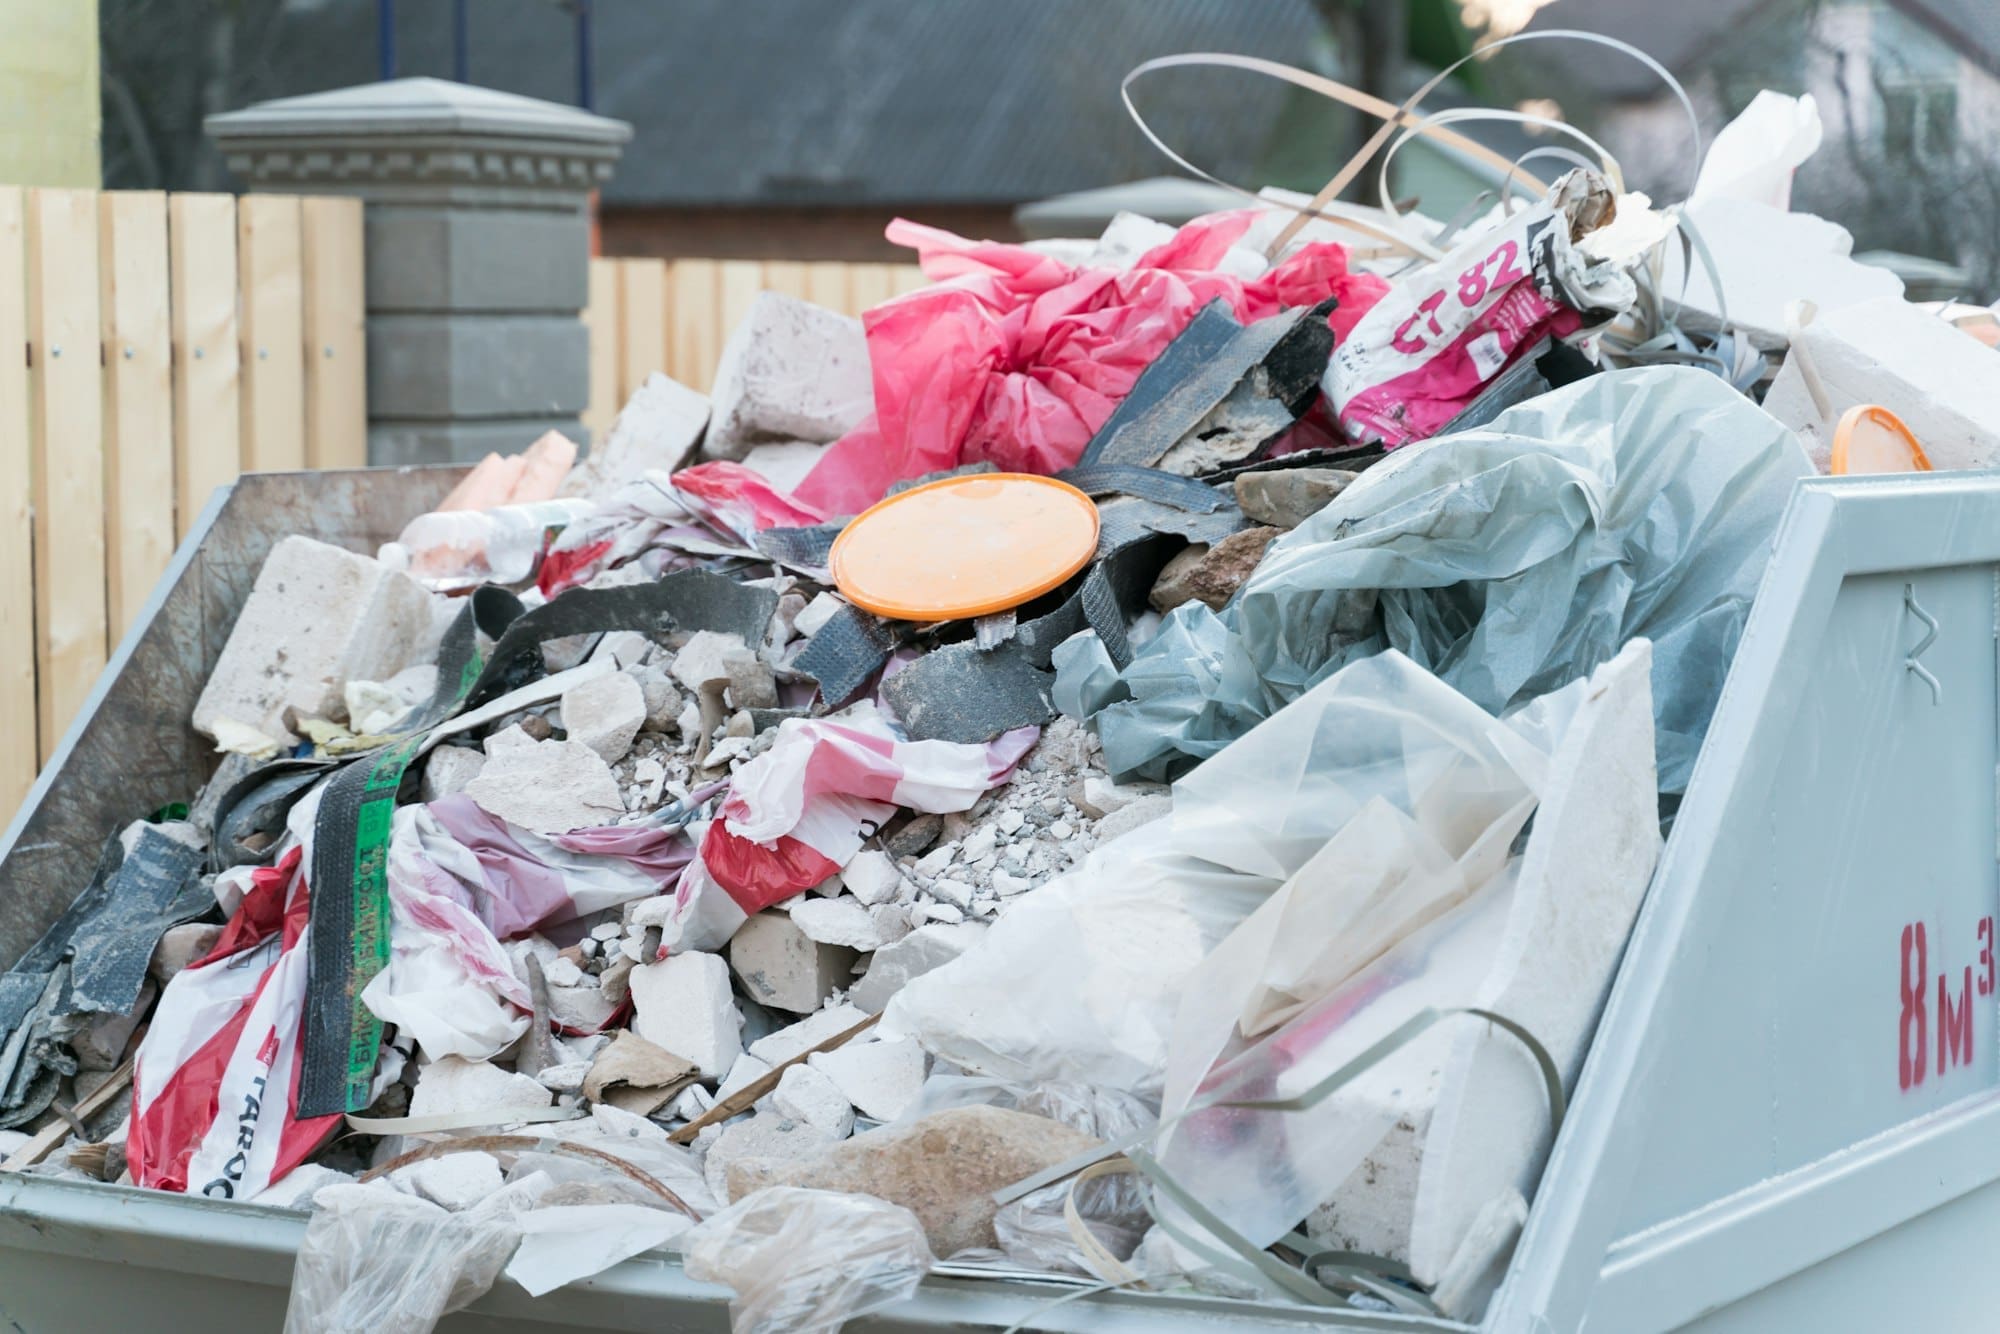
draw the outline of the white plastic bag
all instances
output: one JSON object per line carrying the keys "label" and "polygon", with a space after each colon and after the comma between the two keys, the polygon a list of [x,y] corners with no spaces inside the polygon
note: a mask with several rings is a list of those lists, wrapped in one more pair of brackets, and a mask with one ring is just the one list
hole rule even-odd
{"label": "white plastic bag", "polygon": [[730,1305],[732,1334],[835,1334],[847,1320],[907,1300],[934,1263],[921,1223],[909,1209],[867,1196],[790,1187],[760,1189],[682,1235],[686,1273],[698,1281],[724,1284],[736,1294]]}
{"label": "white plastic bag", "polygon": [[1794,172],[1820,145],[1824,131],[1812,94],[1795,98],[1767,89],[1760,91],[1744,111],[1724,127],[1710,144],[1687,202],[1692,205],[1723,197],[1746,200],[1788,210]]}

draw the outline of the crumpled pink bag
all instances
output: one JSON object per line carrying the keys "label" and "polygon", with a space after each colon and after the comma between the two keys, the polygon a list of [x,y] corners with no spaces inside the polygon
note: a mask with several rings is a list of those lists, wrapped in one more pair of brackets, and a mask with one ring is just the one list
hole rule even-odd
{"label": "crumpled pink bag", "polygon": [[796,499],[831,513],[857,513],[901,479],[986,460],[1004,471],[1050,473],[1071,466],[1141,373],[1209,301],[1221,297],[1245,323],[1334,296],[1340,303],[1329,322],[1341,340],[1389,288],[1383,279],[1349,271],[1347,247],[1331,242],[1311,244],[1254,280],[1216,270],[1258,214],[1245,209],[1196,218],[1126,270],[1075,267],[1017,245],[972,241],[898,218],[887,230],[888,239],[914,248],[931,285],[876,307],[864,315],[877,413],[834,444],[796,491]]}

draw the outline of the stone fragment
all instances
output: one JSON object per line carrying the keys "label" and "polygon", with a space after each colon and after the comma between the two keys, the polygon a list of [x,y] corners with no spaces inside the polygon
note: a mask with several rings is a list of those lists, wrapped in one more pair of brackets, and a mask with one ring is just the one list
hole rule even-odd
{"label": "stone fragment", "polygon": [[740,1053],[741,1018],[731,996],[728,966],[719,955],[692,951],[632,969],[630,991],[634,1007],[633,1029],[647,1040],[695,1064],[704,1078],[720,1078]]}
{"label": "stone fragment", "polygon": [[996,1246],[994,1191],[1098,1145],[1100,1141],[1052,1119],[988,1106],[967,1106],[936,1112],[903,1126],[883,1128],[831,1146],[809,1159],[788,1164],[742,1154],[724,1166],[723,1179],[732,1199],[771,1185],[785,1185],[865,1194],[909,1208],[923,1224],[933,1252],[943,1259],[970,1248]]}
{"label": "stone fragment", "polygon": [[676,730],[678,717],[683,707],[683,700],[664,669],[650,665],[638,677],[645,703],[646,713],[643,730],[662,733]]}
{"label": "stone fragment", "polygon": [[487,738],[487,763],[465,789],[465,794],[488,813],[538,834],[552,834],[607,824],[625,813],[617,780],[602,758],[588,747],[576,741],[532,741],[514,727]]}
{"label": "stone fragment", "polygon": [[1198,600],[1219,611],[1257,567],[1270,543],[1282,534],[1283,530],[1269,526],[1246,529],[1224,538],[1209,548],[1195,543],[1176,555],[1162,570],[1150,595],[1151,606],[1165,613],[1191,600]]}
{"label": "stone fragment", "polygon": [[929,923],[958,924],[965,920],[965,910],[951,903],[933,902],[925,902],[918,905],[911,915],[912,926],[917,926]]}
{"label": "stone fragment", "polygon": [[448,1055],[421,1067],[410,1106],[410,1115],[417,1117],[541,1110],[551,1106],[551,1093],[534,1078],[506,1070],[485,1061],[471,1061]]}
{"label": "stone fragment", "polygon": [[702,448],[706,457],[741,459],[758,443],[770,441],[830,442],[849,431],[873,410],[873,390],[866,344],[860,321],[776,292],[760,292],[725,345],[715,372],[712,422]]}
{"label": "stone fragment", "polygon": [[[894,937],[886,937],[867,907],[854,897],[844,896],[837,898],[811,898],[795,905],[789,915],[792,925],[810,939],[826,946],[846,947],[850,951],[871,951],[889,943]],[[854,961],[851,955],[846,959],[840,976],[844,977]]]}
{"label": "stone fragment", "polygon": [[974,863],[994,852],[997,845],[999,831],[994,826],[986,825],[976,829],[965,837],[958,846],[957,858],[960,863]]}
{"label": "stone fragment", "polygon": [[827,1075],[805,1063],[786,1068],[771,1096],[771,1110],[780,1115],[805,1122],[823,1131],[833,1139],[845,1139],[854,1128],[855,1108]]}
{"label": "stone fragment", "polygon": [[329,718],[344,710],[343,685],[350,680],[384,681],[428,655],[434,642],[433,596],[411,577],[370,558],[296,534],[282,539],[270,552],[192,712],[192,726],[211,737],[219,720],[227,718],[289,745],[298,741],[287,716]]}
{"label": "stone fragment", "polygon": [[[729,683],[728,696],[730,703],[738,710],[775,708],[779,702],[775,679],[770,666],[757,657],[732,654],[726,656],[724,664]],[[753,721],[750,734],[755,732]]]}
{"label": "stone fragment", "polygon": [[849,1004],[840,1004],[820,1011],[797,1023],[776,1031],[751,1044],[748,1053],[774,1068],[861,1022],[868,1015]]}
{"label": "stone fragment", "polygon": [[434,749],[424,762],[420,794],[421,800],[427,803],[462,792],[483,770],[487,759],[482,752],[465,746],[444,745]]}
{"label": "stone fragment", "polygon": [[1100,844],[1131,832],[1171,813],[1172,807],[1172,795],[1164,793],[1143,798],[1107,815],[1097,826],[1096,835]]}
{"label": "stone fragment", "polygon": [[1104,774],[1090,774],[1072,788],[1071,799],[1080,811],[1092,819],[1099,820],[1147,797],[1167,794],[1170,790],[1163,784],[1143,782],[1119,785]]}
{"label": "stone fragment", "polygon": [[196,960],[202,958],[213,948],[223,929],[219,924],[188,923],[168,928],[156,946],[149,964],[148,975],[156,983],[163,986]]}
{"label": "stone fragment", "polygon": [[[324,1186],[336,1184],[352,1184],[355,1179],[351,1174],[313,1163],[305,1163],[294,1168],[247,1202],[276,1208],[309,1210],[313,1196]],[[6,1132],[0,1132],[0,1162],[7,1157]]]}
{"label": "stone fragment", "polygon": [[499,1160],[490,1153],[468,1150],[419,1161],[395,1173],[398,1183],[408,1187],[413,1193],[449,1211],[457,1212],[474,1206],[500,1190],[504,1182]]}
{"label": "stone fragment", "polygon": [[548,1066],[536,1071],[533,1077],[544,1087],[557,1094],[581,1094],[592,1063],[582,1059]]}
{"label": "stone fragment", "polygon": [[569,741],[585,745],[609,765],[624,758],[647,716],[645,696],[639,683],[621,671],[587,679],[571,687],[561,695],[561,720]]}
{"label": "stone fragment", "polygon": [[895,832],[885,835],[884,842],[889,853],[897,857],[915,857],[924,853],[938,838],[943,828],[943,818],[934,814],[922,814],[914,817]]}
{"label": "stone fragment", "polygon": [[856,953],[837,941],[818,942],[795,921],[796,907],[793,915],[770,909],[746,920],[729,942],[729,963],[753,1001],[802,1015],[817,1010],[824,998],[848,978]]}
{"label": "stone fragment", "polygon": [[783,1116],[771,1111],[760,1111],[755,1116],[720,1127],[720,1135],[709,1145],[703,1165],[704,1179],[714,1197],[724,1204],[731,1202],[728,1183],[734,1167],[746,1162],[757,1162],[765,1171],[780,1170],[789,1165],[811,1159],[840,1141],[805,1121]]}
{"label": "stone fragment", "polygon": [[956,958],[978,939],[984,928],[976,925],[923,925],[901,940],[877,950],[873,955],[867,973],[850,991],[849,999],[853,1007],[865,1014],[880,1013],[893,995],[912,979],[940,967]]}
{"label": "stone fragment", "polygon": [[827,1076],[842,1095],[862,1114],[878,1122],[889,1122],[900,1116],[920,1091],[926,1075],[926,1056],[914,1039],[870,1040],[865,1036],[838,1048],[809,1056],[807,1064]]}
{"label": "stone fragment", "polygon": [[969,907],[974,897],[973,887],[961,881],[941,877],[931,887],[931,894],[938,901],[963,911]]}
{"label": "stone fragment", "polygon": [[865,849],[853,856],[842,870],[841,876],[848,890],[864,905],[873,906],[894,901],[903,878],[900,871],[886,853],[872,849]]}
{"label": "stone fragment", "polygon": [[1316,468],[1289,468],[1242,474],[1235,480],[1234,489],[1238,505],[1253,523],[1287,529],[1296,527],[1344,491],[1360,474],[1350,471]]}
{"label": "stone fragment", "polygon": [[605,439],[571,475],[562,488],[563,495],[586,495],[600,500],[653,469],[672,473],[687,461],[709,420],[709,398],[655,371],[636,390],[615,419]]}
{"label": "stone fragment", "polygon": [[746,1052],[733,1063],[727,1075],[719,1082],[716,1092],[716,1100],[721,1101],[751,1083],[769,1073],[772,1065]]}
{"label": "stone fragment", "polygon": [[727,683],[730,678],[730,666],[732,659],[739,662],[755,660],[740,636],[705,630],[694,633],[676,655],[671,669],[674,677],[690,690],[698,692],[703,686],[713,682]]}

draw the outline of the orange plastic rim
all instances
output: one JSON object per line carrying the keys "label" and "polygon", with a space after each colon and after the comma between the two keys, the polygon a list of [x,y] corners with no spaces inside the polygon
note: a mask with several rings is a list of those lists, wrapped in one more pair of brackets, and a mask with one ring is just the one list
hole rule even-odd
{"label": "orange plastic rim", "polygon": [[839,592],[862,609],[890,619],[927,622],[984,616],[1016,607],[1060,586],[1088,564],[1095,552],[1099,527],[1097,508],[1084,492],[1048,477],[1028,474],[977,474],[934,481],[881,501],[853,520],[835,541],[829,562]]}
{"label": "orange plastic rim", "polygon": [[1847,410],[1839,420],[1834,433],[1829,468],[1831,475],[1863,475],[1932,470],[1927,455],[1905,423],[1888,409],[1875,405],[1857,405]]}

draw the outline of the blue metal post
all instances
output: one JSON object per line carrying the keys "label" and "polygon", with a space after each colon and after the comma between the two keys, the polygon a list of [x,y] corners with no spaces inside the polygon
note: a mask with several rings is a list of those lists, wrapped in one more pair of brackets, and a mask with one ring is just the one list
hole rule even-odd
{"label": "blue metal post", "polygon": [[593,0],[576,0],[577,32],[577,97],[579,106],[588,111],[594,111],[594,66],[592,50],[592,20]]}

